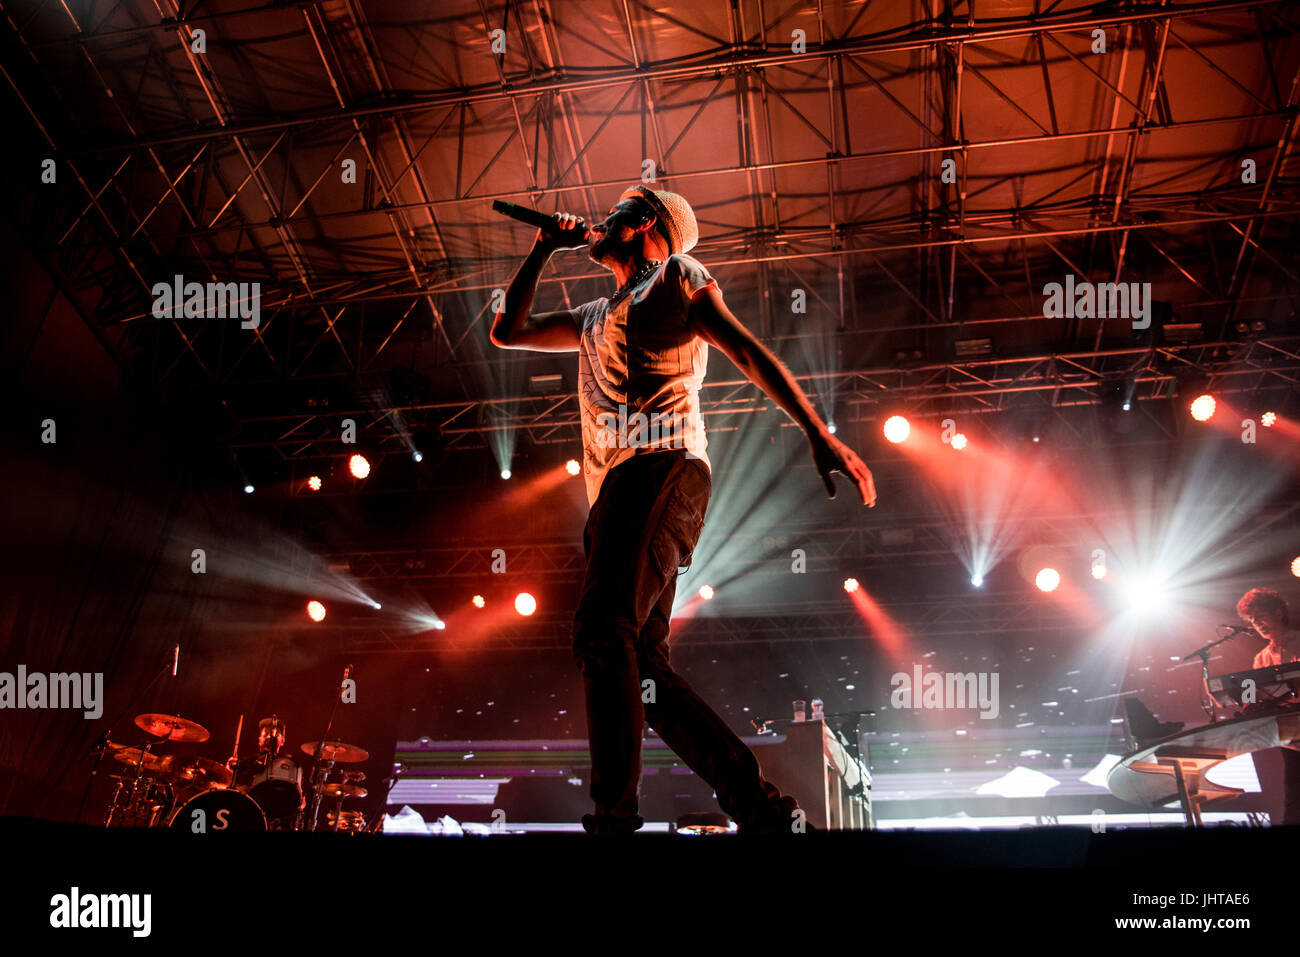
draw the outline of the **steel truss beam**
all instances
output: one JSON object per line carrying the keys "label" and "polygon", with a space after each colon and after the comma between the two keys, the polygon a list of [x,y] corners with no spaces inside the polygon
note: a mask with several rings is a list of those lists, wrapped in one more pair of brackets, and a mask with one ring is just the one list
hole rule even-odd
{"label": "steel truss beam", "polygon": [[[887,611],[906,632],[929,648],[934,644],[965,639],[1016,636],[1035,641],[1061,639],[1083,632],[1082,627],[1069,619],[1058,603],[1036,601],[1017,593],[979,595],[978,604],[968,595],[891,605]],[[854,641],[872,644],[879,640],[845,597],[843,602],[784,604],[782,613],[719,617],[701,616],[674,625],[673,651],[700,646],[809,643]],[[530,650],[569,650],[572,646],[572,613],[556,613],[505,624],[486,635],[477,634],[470,642],[461,640],[449,630],[412,635],[368,626],[336,626],[351,636],[346,642],[349,652],[376,654],[427,654],[433,651],[496,652]]]}
{"label": "steel truss beam", "polygon": [[[1270,389],[1294,392],[1300,384],[1300,337],[1290,336],[1240,342],[1229,341],[1013,357],[995,357],[919,365],[913,368],[880,367],[795,377],[810,396],[832,395],[845,412],[836,416],[839,423],[870,421],[885,413],[974,415],[1018,408],[1057,410],[1078,406],[1094,406],[1110,400],[1106,388],[1131,379],[1135,404],[1165,401],[1182,379],[1197,378],[1212,383],[1215,394],[1226,395]],[[491,432],[514,431],[538,445],[576,442],[579,423],[576,395],[559,396],[518,395],[495,398],[393,405],[410,427],[405,437],[417,432],[441,436],[444,449],[483,448]],[[232,448],[273,448],[285,459],[311,460],[346,457],[351,452],[337,444],[337,420],[374,413],[365,409],[335,409],[327,416],[294,412],[245,418],[245,434]],[[701,406],[710,432],[742,428],[753,414],[777,411],[747,379],[706,381],[701,391]]]}
{"label": "steel truss beam", "polygon": [[[726,532],[726,553],[744,556],[746,578],[757,576],[784,579],[790,575],[791,549],[803,549],[809,575],[833,575],[897,568],[956,566],[961,542],[954,542],[952,522],[930,511],[852,526],[801,523],[795,514],[776,531],[741,528]],[[531,538],[521,545],[504,540],[498,528],[478,541],[461,541],[445,545],[410,545],[405,547],[336,549],[320,557],[332,566],[347,565],[351,578],[371,586],[400,584],[409,587],[450,582],[456,589],[489,579],[495,548],[506,548],[512,574],[550,585],[580,585],[587,565],[578,541]],[[1015,526],[1019,542],[1062,547],[1080,556],[1080,567],[1088,567],[1092,549],[1106,543],[1080,536],[1085,529],[1099,530],[1119,521],[1127,525],[1157,524],[1168,515],[1154,508],[1102,506],[1085,512],[1032,513]],[[1218,502],[1187,502],[1179,514],[1191,526],[1235,519],[1239,527],[1297,528],[1300,505],[1273,506],[1261,512]],[[528,529],[519,528],[515,535],[527,537]]]}
{"label": "steel truss beam", "polygon": [[1069,33],[1118,24],[1134,24],[1155,20],[1180,20],[1287,6],[1286,0],[1239,0],[1142,9],[1119,10],[1103,15],[1030,17],[1018,25],[970,26],[935,29],[932,24],[918,25],[913,34],[898,40],[855,38],[832,40],[821,50],[802,53],[738,52],[731,47],[690,64],[663,63],[606,72],[601,77],[512,82],[504,89],[497,83],[421,96],[400,103],[345,107],[220,128],[144,138],[117,144],[103,144],[76,151],[72,155],[98,155],[214,139],[235,138],[327,123],[351,122],[355,119],[421,112],[461,104],[487,104],[539,97],[543,94],[579,94],[639,83],[704,79],[754,69],[808,64],[845,55],[876,56],[924,50],[943,45],[975,45],[1051,33]]}
{"label": "steel truss beam", "polygon": [[[661,178],[675,182],[720,176],[826,167],[828,176],[831,168],[871,163],[894,158],[916,157],[920,159],[942,154],[1004,148],[1008,149],[1068,141],[1110,137],[1128,132],[1128,126],[1112,126],[1102,128],[1040,135],[966,141],[959,145],[948,144],[854,152],[834,152],[802,159],[758,161],[680,170]],[[447,210],[471,205],[481,209],[495,199],[517,199],[524,191],[537,202],[545,197],[582,191],[586,193],[589,207],[596,208],[592,191],[626,185],[626,178],[595,180],[588,175],[582,179],[563,185],[469,195],[458,190],[455,196],[415,203],[391,205],[392,212]],[[176,234],[160,233],[155,236],[160,240],[204,236],[271,228],[288,220],[299,223],[345,221],[390,212],[386,205],[382,211],[366,208],[317,214],[305,212],[287,218],[216,225]],[[1146,135],[1158,132],[1179,132],[1227,124],[1240,124],[1272,120],[1287,121],[1295,114],[1289,107],[1252,113],[1228,115],[1148,125]],[[789,241],[799,235],[779,231],[770,235],[771,242]],[[1188,198],[1203,197],[1199,194],[1188,194]],[[131,242],[129,237],[121,240],[123,244]]]}

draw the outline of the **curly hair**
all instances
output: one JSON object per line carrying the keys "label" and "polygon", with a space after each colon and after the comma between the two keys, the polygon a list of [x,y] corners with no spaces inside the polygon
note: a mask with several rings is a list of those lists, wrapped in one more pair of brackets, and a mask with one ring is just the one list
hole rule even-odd
{"label": "curly hair", "polygon": [[1271,613],[1279,615],[1284,627],[1290,627],[1289,616],[1287,603],[1281,597],[1277,591],[1265,588],[1253,588],[1244,595],[1237,604],[1236,609],[1238,615],[1244,621],[1249,621],[1250,617],[1260,613]]}

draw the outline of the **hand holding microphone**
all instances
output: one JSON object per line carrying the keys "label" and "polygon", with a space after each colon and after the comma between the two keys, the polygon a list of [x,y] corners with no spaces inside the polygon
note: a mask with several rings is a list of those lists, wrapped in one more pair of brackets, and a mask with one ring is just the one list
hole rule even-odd
{"label": "hand holding microphone", "polygon": [[550,216],[527,207],[497,200],[492,203],[494,211],[540,228],[535,243],[549,250],[584,248],[589,244],[590,232],[583,219],[568,213],[560,213]]}
{"label": "hand holding microphone", "polygon": [[554,217],[555,227],[539,229],[535,243],[554,249],[580,249],[589,245],[589,231],[582,218],[566,213],[556,213]]}

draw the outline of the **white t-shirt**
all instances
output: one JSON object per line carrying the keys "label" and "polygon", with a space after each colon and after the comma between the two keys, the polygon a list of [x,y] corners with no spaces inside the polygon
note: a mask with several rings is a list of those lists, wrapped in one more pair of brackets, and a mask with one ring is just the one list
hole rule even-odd
{"label": "white t-shirt", "polygon": [[1284,634],[1285,644],[1283,654],[1275,653],[1273,643],[1269,644],[1256,653],[1252,665],[1253,669],[1275,666],[1300,659],[1300,632],[1290,629]]}
{"label": "white t-shirt", "polygon": [[707,343],[688,329],[687,316],[692,294],[716,282],[703,265],[689,255],[675,254],[611,308],[607,297],[578,306],[580,332],[578,385],[584,455],[584,474],[589,504],[594,504],[606,473],[635,454],[668,449],[683,449],[711,470],[698,395],[706,371]]}

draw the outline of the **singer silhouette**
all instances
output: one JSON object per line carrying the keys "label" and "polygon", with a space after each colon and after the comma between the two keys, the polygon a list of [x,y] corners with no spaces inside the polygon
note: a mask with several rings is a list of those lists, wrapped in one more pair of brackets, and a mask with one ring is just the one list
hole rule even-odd
{"label": "singer silhouette", "polygon": [[[577,353],[584,475],[590,509],[584,532],[587,571],[575,617],[573,654],[583,676],[592,767],[591,791],[595,812],[582,818],[589,834],[629,834],[643,826],[638,797],[643,726],[645,722],[715,791],[721,808],[737,822],[741,833],[796,833],[804,829],[797,802],[762,779],[756,758],[729,726],[671,667],[668,640],[678,572],[690,564],[712,493],[712,469],[698,400],[710,345],[719,349],[806,431],[814,463],[831,498],[836,494],[832,471],[848,475],[865,506],[875,504],[872,474],[854,452],[832,435],[787,370],[728,310],[716,282],[702,263],[688,255],[699,235],[692,207],[679,195],[639,185],[627,188],[602,222],[587,227],[583,219],[564,212],[542,229],[511,282],[490,334],[497,347]],[[590,242],[589,257],[615,274],[616,292],[568,310],[530,312],[541,270],[555,250],[581,248]]]}

